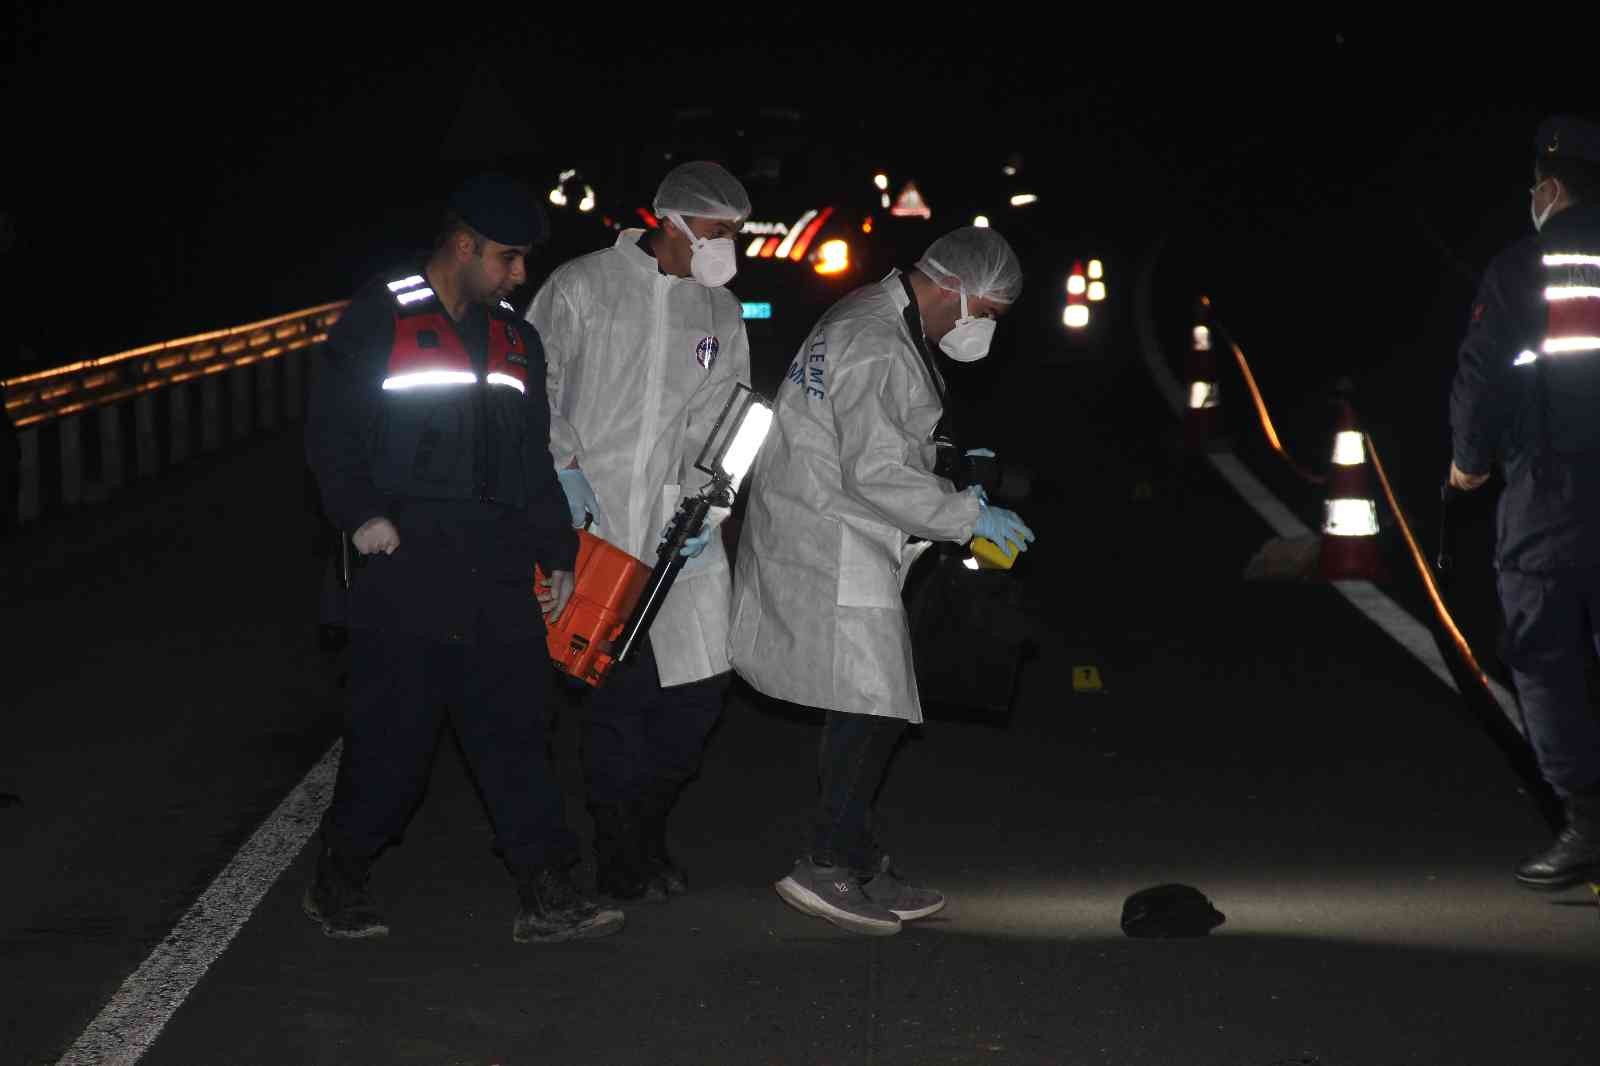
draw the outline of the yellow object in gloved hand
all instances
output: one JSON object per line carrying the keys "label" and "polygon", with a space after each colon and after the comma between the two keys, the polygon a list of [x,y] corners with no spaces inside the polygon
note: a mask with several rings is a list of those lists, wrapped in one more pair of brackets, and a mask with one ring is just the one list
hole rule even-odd
{"label": "yellow object in gloved hand", "polygon": [[980,495],[980,509],[971,545],[974,556],[982,566],[992,569],[1010,569],[1019,553],[1026,550],[1035,535],[1015,513],[1007,509],[990,505]]}
{"label": "yellow object in gloved hand", "polygon": [[1014,542],[1007,540],[1003,546],[983,537],[974,536],[969,546],[981,569],[994,569],[1007,570],[1011,569],[1018,555],[1017,547]]}

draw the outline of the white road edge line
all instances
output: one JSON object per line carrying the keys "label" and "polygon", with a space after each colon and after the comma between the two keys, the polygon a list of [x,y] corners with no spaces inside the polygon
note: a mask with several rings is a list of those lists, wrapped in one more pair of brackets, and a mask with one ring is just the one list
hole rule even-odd
{"label": "white road edge line", "polygon": [[[1429,629],[1372,583],[1364,581],[1334,581],[1333,586],[1366,617],[1397,642],[1452,691],[1460,691]],[[1153,275],[1165,241],[1162,237],[1149,252],[1138,279],[1136,321],[1141,355],[1159,393],[1178,417],[1183,418],[1185,392],[1170,368],[1158,338],[1153,311]],[[1314,533],[1229,451],[1209,452],[1211,465],[1277,535],[1288,538],[1308,537]],[[1500,711],[1520,734],[1524,730],[1515,697],[1492,676],[1488,685]]]}
{"label": "white road edge line", "polygon": [[332,793],[343,741],[335,743],[268,817],[136,971],[128,978],[60,1060],[57,1066],[131,1066],[141,1058],[208,969],[219,958],[269,890],[316,829]]}

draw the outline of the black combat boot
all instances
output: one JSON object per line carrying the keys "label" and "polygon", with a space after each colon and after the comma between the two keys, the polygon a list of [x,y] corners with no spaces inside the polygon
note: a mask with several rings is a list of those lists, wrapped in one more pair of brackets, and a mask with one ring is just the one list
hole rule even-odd
{"label": "black combat boot", "polygon": [[687,892],[687,875],[683,868],[676,863],[667,849],[666,838],[667,821],[679,793],[679,787],[675,784],[657,786],[646,793],[640,802],[639,809],[642,843],[642,857],[644,870],[660,883],[666,894],[670,896],[681,895]]}
{"label": "black combat boot", "polygon": [[303,894],[302,907],[307,916],[321,923],[326,936],[337,938],[358,939],[386,936],[390,930],[368,888],[372,861],[344,854],[324,841],[319,855],[314,879]]}
{"label": "black combat boot", "polygon": [[666,899],[666,889],[645,867],[642,850],[641,825],[635,804],[609,804],[590,807],[595,822],[596,890],[603,896],[623,902],[660,902]]}
{"label": "black combat boot", "polygon": [[1516,871],[1517,880],[1527,887],[1552,890],[1561,889],[1585,882],[1600,882],[1600,793],[1592,792],[1585,794],[1574,794],[1566,799],[1567,824],[1549,849],[1526,860]]}
{"label": "black combat boot", "polygon": [[603,937],[620,931],[625,921],[625,913],[616,909],[601,908],[580,893],[567,869],[549,867],[529,870],[513,869],[519,900],[519,909],[513,922],[513,940],[518,943],[550,943]]}

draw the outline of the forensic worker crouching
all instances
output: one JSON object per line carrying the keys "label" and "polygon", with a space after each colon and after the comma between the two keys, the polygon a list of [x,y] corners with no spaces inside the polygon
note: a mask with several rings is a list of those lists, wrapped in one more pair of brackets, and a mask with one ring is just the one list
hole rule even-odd
{"label": "forensic worker crouching", "polygon": [[365,561],[350,583],[351,669],[343,751],[334,795],[325,817],[315,878],[302,905],[330,937],[365,938],[389,932],[367,885],[377,853],[400,837],[425,789],[448,699],[454,728],[493,821],[497,849],[512,873],[519,896],[512,937],[519,942],[550,942],[602,936],[621,929],[623,912],[598,908],[577,891],[569,873],[579,854],[546,749],[550,667],[543,621],[530,593],[536,562],[551,578],[539,605],[555,619],[572,593],[577,542],[549,454],[549,410],[544,391],[544,358],[538,334],[515,315],[506,297],[526,279],[525,256],[546,231],[543,217],[526,185],[489,174],[458,187],[431,255],[405,263],[359,292],[331,332],[314,380],[305,447],[329,513]]}
{"label": "forensic worker crouching", "polygon": [[923,721],[901,588],[908,539],[965,543],[976,534],[1024,549],[1033,535],[1012,511],[989,506],[980,488],[961,489],[934,473],[945,387],[930,346],[961,362],[985,357],[997,320],[1021,293],[1022,271],[1014,251],[993,229],[966,227],[934,241],[915,268],[854,291],[825,313],[807,337],[777,395],[773,427],[756,465],[737,564],[730,655],[738,673],[763,694],[826,711],[820,750],[820,795],[809,849],[775,888],[793,907],[854,932],[883,936],[943,908],[944,896],[901,880],[871,831],[871,806],[905,726]]}

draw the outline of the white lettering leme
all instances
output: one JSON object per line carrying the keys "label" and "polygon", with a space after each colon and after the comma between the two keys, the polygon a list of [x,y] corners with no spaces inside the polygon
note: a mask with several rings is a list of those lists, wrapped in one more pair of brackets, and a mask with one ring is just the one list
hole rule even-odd
{"label": "white lettering leme", "polygon": [[429,370],[391,376],[383,382],[383,389],[387,391],[399,391],[422,387],[453,386],[470,385],[476,383],[477,377],[474,373],[466,371],[440,370]]}
{"label": "white lettering leme", "polygon": [[524,383],[512,376],[496,372],[490,372],[486,378],[487,385],[496,386],[511,387],[522,393],[526,394],[526,387]]}
{"label": "white lettering leme", "polygon": [[1600,350],[1600,336],[1568,336],[1545,339],[1541,350],[1546,354],[1553,354],[1590,351]]}

